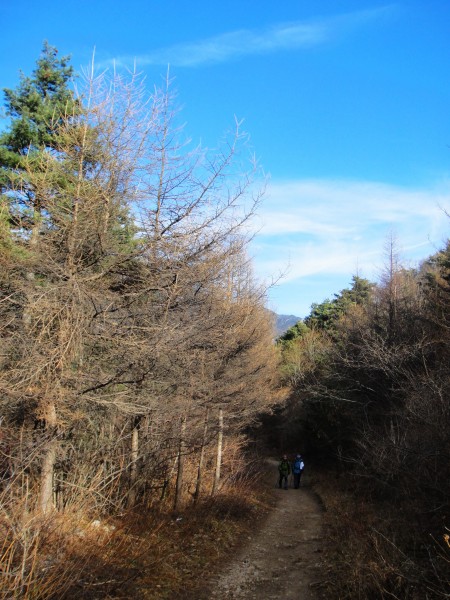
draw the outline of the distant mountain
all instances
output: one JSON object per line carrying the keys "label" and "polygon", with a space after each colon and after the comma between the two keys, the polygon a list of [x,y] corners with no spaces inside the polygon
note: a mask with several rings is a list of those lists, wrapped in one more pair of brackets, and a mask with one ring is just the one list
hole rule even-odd
{"label": "distant mountain", "polygon": [[276,333],[277,337],[281,335],[286,332],[289,328],[297,323],[301,318],[297,316],[293,315],[281,315],[275,314],[276,322]]}

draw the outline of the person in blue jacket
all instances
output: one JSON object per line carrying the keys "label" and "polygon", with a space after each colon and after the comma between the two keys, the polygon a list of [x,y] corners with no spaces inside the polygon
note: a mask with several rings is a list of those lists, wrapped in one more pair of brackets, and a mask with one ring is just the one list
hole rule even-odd
{"label": "person in blue jacket", "polygon": [[292,464],[292,470],[294,481],[294,489],[298,489],[300,486],[301,479],[304,468],[304,462],[302,456],[299,454],[297,454]]}

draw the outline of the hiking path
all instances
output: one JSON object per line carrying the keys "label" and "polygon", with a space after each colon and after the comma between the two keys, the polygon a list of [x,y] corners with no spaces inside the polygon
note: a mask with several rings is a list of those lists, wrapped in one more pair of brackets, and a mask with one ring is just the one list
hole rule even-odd
{"label": "hiking path", "polygon": [[294,489],[291,484],[288,490],[275,488],[277,473],[277,462],[270,458],[267,462],[268,470],[268,480],[274,488],[274,507],[259,529],[249,535],[247,540],[221,574],[214,578],[210,596],[211,600],[319,600],[319,589],[323,580],[322,557],[323,538],[322,527],[322,510],[318,497],[307,487],[307,476],[299,489]]}

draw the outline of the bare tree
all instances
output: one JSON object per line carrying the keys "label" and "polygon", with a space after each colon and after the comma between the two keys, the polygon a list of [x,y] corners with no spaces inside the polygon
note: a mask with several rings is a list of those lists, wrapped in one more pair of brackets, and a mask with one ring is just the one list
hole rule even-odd
{"label": "bare tree", "polygon": [[[240,122],[218,151],[211,153],[197,147],[189,151],[176,124],[169,84],[146,99],[135,75],[128,82],[117,75],[94,77],[91,70],[79,99],[85,109],[66,116],[58,126],[58,151],[44,152],[26,164],[27,188],[44,201],[38,233],[30,238],[25,231],[8,232],[20,261],[12,262],[10,248],[4,255],[6,291],[1,304],[6,353],[0,373],[2,408],[10,421],[34,422],[39,441],[34,469],[41,481],[39,505],[44,512],[52,509],[56,464],[58,485],[76,488],[83,461],[92,465],[85,482],[103,473],[102,497],[132,506],[143,491],[165,483],[177,456],[179,468],[176,503],[181,502],[183,456],[200,451],[198,497],[204,452],[216,430],[212,428],[199,447],[198,436],[205,411],[223,405],[230,433],[236,432],[270,404],[270,387],[274,379],[273,331],[264,307],[264,292],[254,283],[245,250],[248,241],[247,224],[262,196],[252,194],[252,178],[258,170],[252,160],[248,172],[241,168],[238,149],[246,145]],[[182,435],[173,431],[174,422],[185,422]],[[153,428],[139,428],[143,421]]]}

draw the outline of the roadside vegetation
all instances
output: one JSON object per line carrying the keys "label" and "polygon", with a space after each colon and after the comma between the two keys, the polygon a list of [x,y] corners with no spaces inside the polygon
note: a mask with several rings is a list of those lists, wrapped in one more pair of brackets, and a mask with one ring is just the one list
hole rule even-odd
{"label": "roadside vegetation", "polygon": [[418,599],[448,598],[450,576],[450,535],[448,516],[450,492],[450,456],[449,449],[450,413],[450,247],[448,243],[415,270],[401,266],[394,239],[389,239],[386,250],[386,264],[379,282],[375,284],[355,275],[351,288],[341,291],[335,298],[313,306],[310,315],[280,338],[278,344],[282,351],[285,382],[292,386],[292,396],[278,420],[279,431],[288,446],[300,439],[308,461],[314,464],[314,485],[325,505],[325,532],[329,570],[325,578],[328,583],[328,598],[374,600],[379,598]]}
{"label": "roadside vegetation", "polygon": [[[184,557],[191,532],[182,511],[206,513],[191,543],[203,534],[211,540],[227,538],[227,524],[213,515],[231,510],[225,501],[238,486],[245,443],[242,432],[262,412],[270,410],[278,378],[272,319],[265,307],[265,290],[255,282],[247,254],[248,224],[262,197],[253,182],[260,178],[239,123],[213,152],[191,144],[182,131],[169,80],[149,94],[138,76],[90,72],[75,78],[68,57],[62,57],[47,42],[31,76],[22,75],[17,89],[5,91],[5,107],[11,121],[0,137],[0,588],[4,598],[113,597],[122,594],[133,562],[141,566],[144,553],[149,584],[170,579],[178,588],[183,575],[172,556]],[[191,568],[186,557],[186,576]]]}

